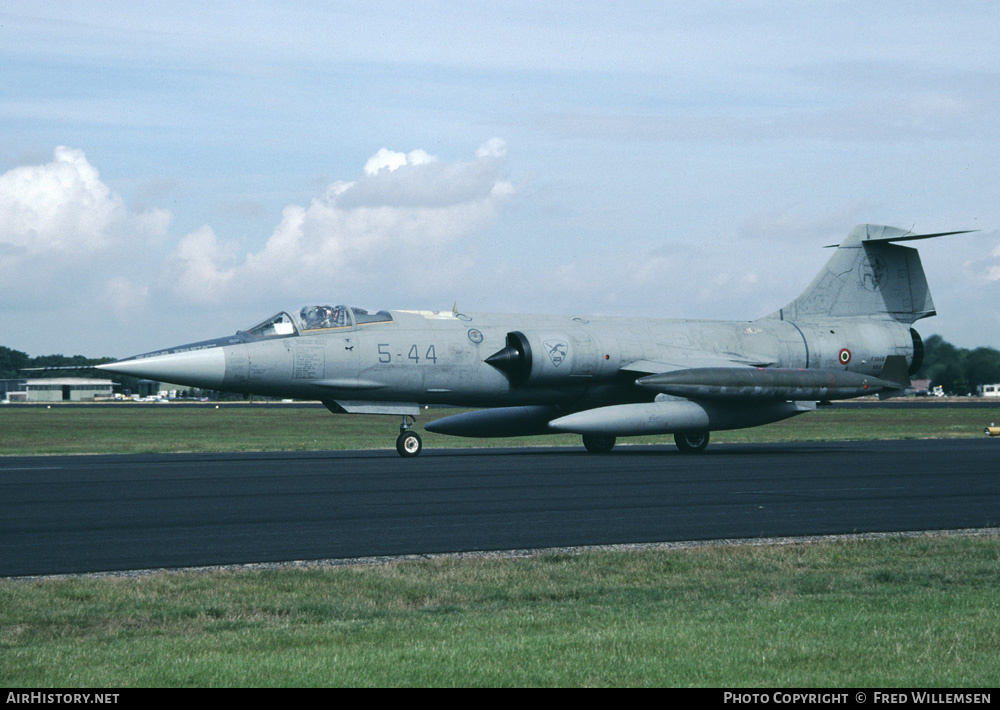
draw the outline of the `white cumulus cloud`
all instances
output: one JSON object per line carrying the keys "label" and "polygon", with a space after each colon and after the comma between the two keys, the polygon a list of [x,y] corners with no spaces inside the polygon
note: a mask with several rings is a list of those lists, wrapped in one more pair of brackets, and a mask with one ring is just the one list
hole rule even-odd
{"label": "white cumulus cloud", "polygon": [[240,255],[237,243],[221,241],[209,227],[183,237],[165,265],[165,283],[171,284],[176,295],[184,300],[206,303],[266,296],[297,300],[315,296],[355,298],[358,293],[402,298],[401,292],[428,294],[475,267],[468,245],[463,251],[458,243],[479,234],[493,222],[502,206],[514,193],[513,185],[503,176],[505,145],[495,138],[479,149],[473,161],[447,163],[419,149],[406,154],[382,149],[368,160],[356,180],[335,182],[307,206],[289,205],[283,211],[281,220],[261,250]]}
{"label": "white cumulus cloud", "polygon": [[71,292],[79,303],[103,290],[102,275],[116,268],[129,268],[133,257],[149,243],[157,243],[165,238],[171,214],[164,210],[134,212],[128,209],[121,197],[107,186],[81,150],[58,146],[50,163],[16,167],[0,175],[0,270],[5,276],[0,282],[0,295],[8,299],[62,300]]}
{"label": "white cumulus cloud", "polygon": [[54,152],[54,160],[47,164],[16,167],[0,176],[0,254],[17,255],[54,253],[76,255],[106,248],[129,238],[137,232],[162,234],[170,216],[162,210],[138,215],[129,213],[120,196],[113,193],[100,179],[98,171],[88,161],[83,151],[59,146]]}
{"label": "white cumulus cloud", "polygon": [[419,165],[436,161],[435,157],[422,150],[415,150],[407,154],[391,151],[383,147],[365,163],[364,170],[365,175],[374,176],[383,169],[387,169],[391,172],[405,165]]}

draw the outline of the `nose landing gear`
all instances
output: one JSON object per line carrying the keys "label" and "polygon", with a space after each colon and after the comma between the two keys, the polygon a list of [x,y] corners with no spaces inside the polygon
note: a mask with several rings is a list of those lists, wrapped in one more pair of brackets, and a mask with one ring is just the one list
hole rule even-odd
{"label": "nose landing gear", "polygon": [[398,454],[405,458],[416,457],[422,449],[422,442],[420,436],[410,428],[415,421],[415,418],[409,415],[403,415],[403,420],[400,426],[400,433],[396,441],[396,446]]}

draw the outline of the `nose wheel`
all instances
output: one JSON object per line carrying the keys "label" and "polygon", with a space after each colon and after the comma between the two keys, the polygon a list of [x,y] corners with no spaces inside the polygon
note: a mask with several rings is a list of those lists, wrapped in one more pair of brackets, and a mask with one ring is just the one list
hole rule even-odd
{"label": "nose wheel", "polygon": [[422,441],[419,435],[410,428],[415,420],[415,419],[407,415],[403,417],[403,420],[400,426],[400,433],[396,441],[396,446],[398,454],[405,458],[414,457],[418,455],[422,449]]}

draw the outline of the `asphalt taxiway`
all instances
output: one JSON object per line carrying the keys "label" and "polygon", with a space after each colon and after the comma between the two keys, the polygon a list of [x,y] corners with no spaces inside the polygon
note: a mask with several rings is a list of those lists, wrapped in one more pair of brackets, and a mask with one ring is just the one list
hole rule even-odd
{"label": "asphalt taxiway", "polygon": [[975,439],[712,446],[702,455],[682,455],[672,446],[621,446],[608,456],[571,448],[427,450],[416,459],[401,459],[394,451],[31,457],[0,457],[0,577],[390,555],[735,538],[992,527],[1000,525],[1000,439]]}

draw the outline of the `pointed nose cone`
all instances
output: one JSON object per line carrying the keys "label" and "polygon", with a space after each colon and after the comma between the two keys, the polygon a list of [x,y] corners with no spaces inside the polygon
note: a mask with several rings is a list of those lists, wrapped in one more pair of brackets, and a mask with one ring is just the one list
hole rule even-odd
{"label": "pointed nose cone", "polygon": [[207,389],[221,389],[225,373],[225,355],[223,346],[210,348],[176,352],[166,351],[138,356],[96,366],[98,369],[124,375],[174,384],[179,384]]}

